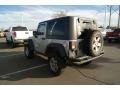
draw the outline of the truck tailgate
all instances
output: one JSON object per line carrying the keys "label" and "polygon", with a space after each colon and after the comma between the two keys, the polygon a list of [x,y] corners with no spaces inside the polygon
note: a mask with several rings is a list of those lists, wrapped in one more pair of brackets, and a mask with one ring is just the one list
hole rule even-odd
{"label": "truck tailgate", "polygon": [[107,35],[105,36],[110,37],[118,37],[119,35],[119,33],[117,32],[107,32]]}
{"label": "truck tailgate", "polygon": [[15,39],[28,39],[30,36],[30,32],[28,31],[16,31],[16,35]]}

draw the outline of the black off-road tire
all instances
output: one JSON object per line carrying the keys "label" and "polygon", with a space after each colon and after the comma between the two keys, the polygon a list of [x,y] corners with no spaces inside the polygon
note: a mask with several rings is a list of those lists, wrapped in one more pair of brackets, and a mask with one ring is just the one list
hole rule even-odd
{"label": "black off-road tire", "polygon": [[96,30],[89,30],[85,32],[84,35],[84,50],[86,54],[92,56],[96,56],[100,55],[100,54],[103,50],[103,44],[104,42],[103,37],[100,31]]}
{"label": "black off-road tire", "polygon": [[6,37],[6,44],[9,44],[9,42]]}
{"label": "black off-road tire", "polygon": [[[49,63],[49,69],[51,73],[55,76],[57,76],[61,74],[61,73],[64,69],[63,70],[64,66],[63,68],[64,65],[62,64],[66,64],[62,62],[62,58],[56,53],[52,53],[48,58],[49,62],[48,65]],[[56,70],[55,71],[55,69],[56,69]]]}
{"label": "black off-road tire", "polygon": [[108,43],[112,43],[112,39],[108,39]]}
{"label": "black off-road tire", "polygon": [[27,45],[25,46],[24,47],[24,54],[28,59],[32,59],[34,56],[34,51],[30,49],[31,48]]}
{"label": "black off-road tire", "polygon": [[16,45],[11,37],[10,47],[13,48],[17,47],[16,46]]}

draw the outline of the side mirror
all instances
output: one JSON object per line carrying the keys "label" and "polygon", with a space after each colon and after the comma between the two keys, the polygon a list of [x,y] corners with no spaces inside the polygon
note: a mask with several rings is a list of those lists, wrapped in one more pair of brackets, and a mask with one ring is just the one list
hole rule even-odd
{"label": "side mirror", "polygon": [[38,33],[37,35],[37,31],[33,31],[33,36],[36,37],[37,37]]}
{"label": "side mirror", "polygon": [[3,31],[6,32],[10,32],[7,30]]}

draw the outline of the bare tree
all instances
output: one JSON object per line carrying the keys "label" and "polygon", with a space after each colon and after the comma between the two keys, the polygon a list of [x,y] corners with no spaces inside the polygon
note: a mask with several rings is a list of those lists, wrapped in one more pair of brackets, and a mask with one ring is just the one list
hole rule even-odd
{"label": "bare tree", "polygon": [[60,11],[58,12],[57,12],[54,14],[53,15],[54,18],[57,18],[62,17],[67,15],[65,11]]}

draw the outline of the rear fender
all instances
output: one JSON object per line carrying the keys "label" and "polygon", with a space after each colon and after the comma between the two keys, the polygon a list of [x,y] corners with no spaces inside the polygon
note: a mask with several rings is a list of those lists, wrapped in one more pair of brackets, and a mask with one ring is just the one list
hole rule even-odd
{"label": "rear fender", "polygon": [[64,46],[61,44],[56,43],[52,43],[48,45],[46,51],[45,50],[46,55],[53,53],[51,52],[56,52],[57,53],[62,57],[66,57],[67,56]]}

